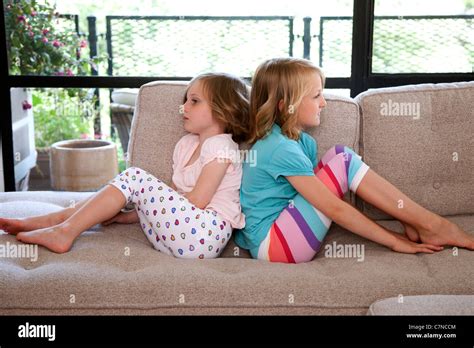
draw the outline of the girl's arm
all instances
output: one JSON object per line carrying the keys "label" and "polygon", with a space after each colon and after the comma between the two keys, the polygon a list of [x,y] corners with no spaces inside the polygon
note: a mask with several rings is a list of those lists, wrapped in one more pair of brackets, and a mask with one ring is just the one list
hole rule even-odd
{"label": "girl's arm", "polygon": [[208,205],[222,181],[231,162],[230,160],[220,159],[215,159],[204,166],[193,190],[185,194],[185,197],[198,208],[203,209]]}
{"label": "girl's arm", "polygon": [[295,189],[311,204],[339,225],[352,232],[370,240],[388,247],[394,251],[411,253],[416,252],[427,252],[431,253],[435,250],[441,250],[435,247],[430,247],[426,244],[419,244],[398,238],[394,235],[367,217],[351,205],[336,196],[315,176],[287,176],[286,178]]}

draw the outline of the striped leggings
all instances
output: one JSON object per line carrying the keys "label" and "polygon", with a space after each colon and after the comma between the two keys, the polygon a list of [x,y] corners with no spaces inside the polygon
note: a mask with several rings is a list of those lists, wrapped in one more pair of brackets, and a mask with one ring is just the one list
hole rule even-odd
{"label": "striped leggings", "polygon": [[[313,259],[320,248],[323,240],[333,221],[313,206],[298,193],[286,208],[282,211],[269,230],[266,237],[258,247],[250,250],[252,257],[273,262],[296,263],[307,262]],[[355,193],[362,179],[370,167],[361,160],[360,156],[351,149],[343,145],[336,145],[325,153],[314,170],[315,175],[336,195],[341,199],[348,190]]]}

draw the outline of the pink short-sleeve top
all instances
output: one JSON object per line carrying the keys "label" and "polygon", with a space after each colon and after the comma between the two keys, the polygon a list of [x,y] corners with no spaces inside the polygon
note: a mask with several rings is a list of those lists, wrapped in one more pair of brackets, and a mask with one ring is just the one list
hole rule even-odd
{"label": "pink short-sleeve top", "polygon": [[220,185],[206,208],[216,211],[224,218],[230,222],[232,227],[240,229],[245,226],[245,217],[241,210],[240,201],[240,190],[242,175],[242,167],[239,154],[239,148],[237,143],[233,141],[231,134],[220,134],[207,138],[202,145],[199,158],[193,163],[188,166],[184,166],[188,163],[199,144],[199,136],[195,134],[189,133],[181,138],[176,145],[173,154],[173,174],[172,179],[177,189],[178,193],[183,194],[193,190],[204,166],[215,159],[229,159],[233,162],[228,168]]}

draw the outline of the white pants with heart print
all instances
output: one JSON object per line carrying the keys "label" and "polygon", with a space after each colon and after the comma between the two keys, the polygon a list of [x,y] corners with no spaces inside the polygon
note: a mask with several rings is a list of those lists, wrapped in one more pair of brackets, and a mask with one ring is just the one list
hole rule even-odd
{"label": "white pants with heart print", "polygon": [[141,227],[148,239],[153,245],[155,249],[170,255],[181,258],[213,258],[218,257],[231,237],[232,229],[230,222],[223,218],[213,210],[197,208],[183,196],[160,180],[141,168],[131,167],[114,177],[109,183],[121,191],[127,200],[128,204],[133,203],[139,217]]}

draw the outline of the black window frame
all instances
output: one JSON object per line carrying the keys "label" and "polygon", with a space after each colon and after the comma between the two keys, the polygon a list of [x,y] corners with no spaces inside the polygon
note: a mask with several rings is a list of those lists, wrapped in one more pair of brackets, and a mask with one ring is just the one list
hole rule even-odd
{"label": "black window frame", "polygon": [[[137,88],[146,83],[157,80],[190,80],[192,77],[128,76],[74,76],[70,77],[60,76],[25,76],[9,75],[5,29],[5,20],[3,6],[0,18],[0,66],[3,84],[2,93],[6,102],[2,114],[0,140],[2,145],[4,184],[5,192],[15,191],[13,140],[11,109],[10,89],[15,87],[38,88]],[[351,76],[346,78],[328,77],[326,81],[326,88],[350,89],[350,96],[353,97],[371,88],[390,87],[411,84],[474,81],[474,72],[468,73],[419,73],[391,74],[379,73],[375,74],[371,72],[372,46],[374,18],[374,6],[375,0],[354,0],[353,9],[352,55],[351,70]]]}

